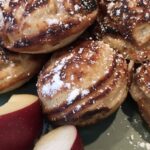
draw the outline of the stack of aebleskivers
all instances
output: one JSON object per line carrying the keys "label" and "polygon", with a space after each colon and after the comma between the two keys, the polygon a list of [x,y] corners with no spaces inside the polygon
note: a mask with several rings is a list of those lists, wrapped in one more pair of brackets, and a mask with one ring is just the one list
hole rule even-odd
{"label": "stack of aebleskivers", "polygon": [[[71,124],[81,126],[92,124],[114,112],[122,103],[125,99],[129,90],[133,98],[137,101],[143,116],[148,123],[150,122],[150,114],[149,110],[150,98],[150,75],[149,73],[150,67],[149,63],[150,59],[150,4],[149,0],[136,0],[132,1],[126,0],[111,1],[103,0],[73,0],[64,0],[20,1],[22,0],[12,1],[0,1],[0,35],[1,47],[10,51],[7,57],[15,56],[16,58],[21,57],[22,62],[28,63],[27,57],[34,58],[29,62],[34,68],[30,68],[36,73],[39,69],[43,62],[40,56],[35,54],[51,53],[52,55],[38,76],[37,91],[43,107],[43,111],[48,117],[53,124],[58,125]],[[134,64],[138,64],[139,68],[133,68]],[[11,67],[11,63],[8,63],[7,67]],[[19,66],[16,72],[19,72],[20,68]],[[3,64],[7,63],[3,59]],[[39,68],[35,69],[37,64]],[[128,64],[127,61],[133,62]],[[18,86],[14,84],[14,88]],[[22,63],[17,64],[22,66]],[[3,67],[0,71],[3,72]],[[32,61],[36,63],[33,65]],[[20,85],[20,83],[14,82]]]}

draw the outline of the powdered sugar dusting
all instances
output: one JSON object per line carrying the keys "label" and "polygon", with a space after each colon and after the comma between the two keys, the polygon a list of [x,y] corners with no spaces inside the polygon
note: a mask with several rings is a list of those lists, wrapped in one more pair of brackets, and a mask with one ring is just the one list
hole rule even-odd
{"label": "powdered sugar dusting", "polygon": [[83,89],[85,90],[82,90],[81,95],[83,97],[90,93],[91,92],[87,89]]}
{"label": "powdered sugar dusting", "polygon": [[47,25],[58,24],[62,24],[62,23],[59,19],[55,18],[50,18],[52,19],[48,19],[45,21],[49,24]]}
{"label": "powdered sugar dusting", "polygon": [[67,100],[67,104],[72,104],[74,100],[75,100],[77,96],[81,95],[82,98],[87,95],[88,95],[90,91],[87,89],[78,88],[74,88],[68,95]]}
{"label": "powdered sugar dusting", "polygon": [[52,96],[56,94],[58,90],[59,91],[63,86],[65,87],[69,87],[71,86],[67,84],[69,83],[65,83],[62,81],[60,76],[62,68],[64,67],[66,63],[72,56],[73,55],[69,55],[68,57],[63,58],[60,62],[56,62],[56,67],[53,68],[50,74],[48,74],[49,77],[52,73],[52,76],[53,74],[51,82],[48,83],[43,85],[42,90],[42,94],[44,95],[48,95]]}
{"label": "powdered sugar dusting", "polygon": [[10,0],[0,0],[0,5],[3,7],[8,7],[10,2]]}
{"label": "powdered sugar dusting", "polygon": [[44,85],[43,84],[42,90],[42,94],[47,95],[51,95],[52,97],[55,93],[56,95],[56,93],[63,85],[64,84],[63,81],[61,81],[59,74],[55,74],[53,78],[53,82],[52,83],[48,83]]}
{"label": "powdered sugar dusting", "polygon": [[79,11],[81,8],[81,6],[77,4],[76,3],[74,7],[75,11]]}
{"label": "powdered sugar dusting", "polygon": [[71,104],[75,98],[79,95],[80,91],[80,89],[76,89],[72,90],[68,95],[67,102],[69,104]]}
{"label": "powdered sugar dusting", "polygon": [[0,30],[4,25],[4,19],[3,14],[0,10]]}

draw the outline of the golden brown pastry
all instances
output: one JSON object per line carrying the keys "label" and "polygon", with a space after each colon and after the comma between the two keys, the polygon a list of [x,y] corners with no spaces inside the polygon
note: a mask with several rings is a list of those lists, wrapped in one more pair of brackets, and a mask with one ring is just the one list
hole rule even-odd
{"label": "golden brown pastry", "polygon": [[99,2],[100,6],[100,10],[101,12],[99,18],[100,18],[100,22],[102,22],[106,28],[110,28],[115,30],[117,31],[125,37],[123,38],[130,40],[134,44],[137,46],[141,47],[146,45],[149,49],[150,51],[150,1],[148,0],[108,0],[100,0]]}
{"label": "golden brown pastry", "polygon": [[0,35],[1,45],[6,48],[13,51],[24,53],[45,53],[53,51],[70,43],[78,37],[87,27],[91,25],[96,18],[97,14],[97,7],[96,0],[40,0],[42,1],[36,0],[30,0],[26,1],[22,0],[16,0],[14,1],[8,0],[6,1],[0,1]]}
{"label": "golden brown pastry", "polygon": [[64,49],[64,50],[56,52],[48,62],[41,72],[37,82],[38,93],[42,103],[44,112],[48,115],[49,120],[55,125],[70,124],[81,126],[92,124],[108,116],[112,113],[119,107],[126,97],[128,88],[127,87],[128,74],[126,61],[124,59],[122,55],[118,54],[111,48],[106,44],[100,41],[88,40],[80,40],[73,45]]}
{"label": "golden brown pastry", "polygon": [[120,52],[125,58],[126,59],[135,61],[137,63],[142,62],[146,62],[144,61],[150,60],[150,45],[144,45],[141,47],[138,46],[131,41],[127,39],[126,39],[119,33],[113,30],[107,30],[102,23],[101,25],[97,20],[87,31],[90,36],[94,39],[99,39],[103,41],[105,43],[110,45],[110,47]]}
{"label": "golden brown pastry", "polygon": [[150,127],[150,62],[148,62],[142,65],[137,69],[135,74],[134,75],[132,84],[130,90],[130,92],[133,98],[137,103],[138,105],[142,116],[146,121],[149,125]]}
{"label": "golden brown pastry", "polygon": [[25,54],[20,54],[8,52],[7,51],[4,55],[1,50],[0,57],[0,94],[3,93],[10,91],[19,87],[29,80],[32,77],[40,70],[42,65],[45,60],[43,60],[44,58],[40,56],[36,55],[36,56]]}
{"label": "golden brown pastry", "polygon": [[105,43],[111,45],[109,46],[116,50],[117,50],[121,53],[123,54],[126,59],[132,60],[138,63],[139,62],[143,62],[149,60],[150,60],[150,46],[149,48],[145,46],[141,51],[141,49],[130,42],[124,39],[122,36],[114,34],[115,35],[109,34],[105,34],[104,36],[103,34],[102,41]]}

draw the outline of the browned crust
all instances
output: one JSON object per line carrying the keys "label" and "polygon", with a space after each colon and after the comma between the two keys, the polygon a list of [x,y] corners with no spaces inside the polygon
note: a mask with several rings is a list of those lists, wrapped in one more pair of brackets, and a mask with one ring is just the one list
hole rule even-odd
{"label": "browned crust", "polygon": [[150,127],[150,110],[149,112],[150,104],[146,102],[149,100],[144,101],[146,100],[143,99],[140,99],[138,102],[138,104],[141,115],[148,124]]}
{"label": "browned crust", "polygon": [[[53,124],[57,126],[63,125],[66,124],[74,124],[74,122],[79,122],[77,123],[75,124],[81,127],[86,125],[90,125],[95,123],[101,119],[103,118],[97,119],[99,120],[95,119],[95,117],[98,113],[100,117],[101,116],[104,114],[106,117],[106,115],[110,110],[111,109],[107,107],[103,107],[98,110],[95,110],[88,112],[79,118],[67,117],[67,121],[66,122],[63,118],[56,120],[52,121],[52,125]],[[52,117],[48,116],[50,120],[52,119],[50,118]],[[91,120],[92,117],[92,122],[88,120]]]}
{"label": "browned crust", "polygon": [[17,88],[21,86],[35,75],[41,69],[42,65],[45,61],[43,56],[34,56],[23,54],[18,54],[7,52],[7,54],[3,54],[7,56],[6,57],[3,61],[3,59],[0,59],[0,93],[8,92],[9,91]]}
{"label": "browned crust", "polygon": [[[50,27],[46,30],[40,32],[39,35],[29,38],[24,38],[21,40],[15,42],[13,48],[10,49],[13,49],[14,51],[23,52],[28,52],[28,51],[32,53],[38,53],[38,48],[39,50],[39,52],[43,50],[44,53],[45,51],[44,44],[49,45],[51,45],[51,47],[59,45],[61,40],[69,37],[72,35],[76,35],[74,34],[79,33],[79,35],[89,26],[91,25],[95,18],[95,13],[94,16],[88,15],[87,18],[94,18],[90,20],[90,23],[89,20],[84,20],[82,23],[78,20],[71,20],[71,18],[66,21],[65,23],[58,26],[59,25],[54,25]],[[65,26],[67,23],[67,29]],[[47,49],[47,51],[51,51],[49,50]]]}
{"label": "browned crust", "polygon": [[136,74],[134,75],[133,82],[131,86],[130,92],[133,98],[137,103],[140,111],[141,113],[141,115],[148,124],[150,127],[150,108],[149,110],[150,106],[150,62],[148,62],[140,66],[137,70]]}
{"label": "browned crust", "polygon": [[[110,1],[105,0],[99,2],[100,9],[99,18],[100,23],[104,26],[106,30],[108,29],[115,30],[115,31],[120,33],[124,38],[129,40],[130,42],[131,40],[134,45],[140,46],[147,43],[140,44],[135,38],[133,34],[134,34],[134,30],[141,25],[142,25],[146,23],[149,27],[150,25],[150,1],[148,0],[142,1],[144,0],[139,0],[131,1],[127,0],[117,1],[110,0]],[[149,43],[150,38],[149,36],[146,42]]]}
{"label": "browned crust", "polygon": [[110,34],[106,33],[106,34],[102,36],[102,41],[103,39],[104,43],[111,45],[109,46],[115,49],[124,55],[125,58],[131,60],[135,61],[137,63],[142,62],[146,62],[144,61],[150,60],[150,45],[144,45],[141,47],[139,47],[133,44],[127,40],[126,40],[121,36],[117,34]]}
{"label": "browned crust", "polygon": [[137,81],[137,85],[141,88],[142,91],[143,89],[143,92],[148,93],[150,92],[150,84],[149,86],[150,80],[150,62],[146,62],[148,63],[143,64],[139,70],[137,70],[137,75],[136,73],[135,80]]}
{"label": "browned crust", "polygon": [[[5,47],[13,51],[31,53],[39,53],[50,52],[56,49],[62,47],[60,42],[69,37],[72,38],[72,36],[76,35],[72,41],[84,31],[88,26],[92,24],[96,17],[97,13],[97,8],[96,1],[94,0],[82,1],[84,0],[72,1],[65,1],[58,2],[53,0],[31,1],[31,0],[27,2],[19,0],[19,1],[14,3],[9,1],[9,7],[3,6],[1,3],[1,9],[4,20],[4,24],[0,30],[0,34],[1,44]],[[33,23],[31,23],[30,17],[33,19]],[[39,22],[36,19],[38,14]],[[65,45],[71,42],[68,40]],[[44,16],[41,16],[42,12]],[[41,14],[39,13],[41,9]],[[58,48],[53,48],[56,47]]]}
{"label": "browned crust", "polygon": [[132,60],[136,63],[140,63],[145,62],[150,60],[150,42],[147,43],[141,46],[138,46],[133,42],[129,40],[124,38],[120,33],[113,30],[106,30],[103,24],[99,24],[98,21],[94,21],[96,22],[87,30],[87,34],[91,36],[94,39],[102,40],[105,43],[109,45],[110,45],[110,47],[118,51],[123,55],[125,59]]}

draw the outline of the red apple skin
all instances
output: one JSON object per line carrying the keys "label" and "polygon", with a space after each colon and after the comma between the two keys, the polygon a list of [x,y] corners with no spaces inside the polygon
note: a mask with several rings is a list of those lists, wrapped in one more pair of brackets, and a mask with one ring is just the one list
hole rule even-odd
{"label": "red apple skin", "polygon": [[84,150],[84,147],[81,139],[79,134],[77,132],[77,138],[76,136],[75,142],[74,142],[72,147],[71,150]]}
{"label": "red apple skin", "polygon": [[18,110],[14,112],[0,116],[0,150],[31,150],[33,147],[35,141],[40,135],[42,131],[43,123],[43,119],[41,107],[39,100],[38,100],[29,106],[20,110]]}

